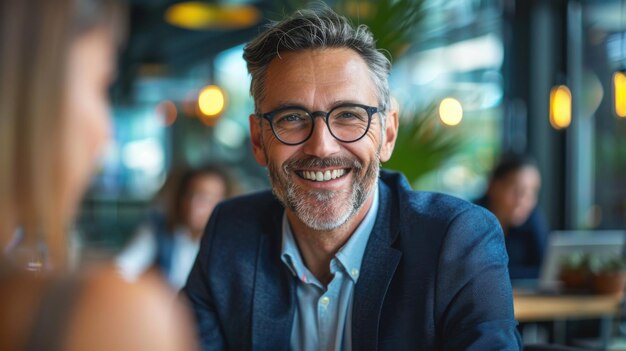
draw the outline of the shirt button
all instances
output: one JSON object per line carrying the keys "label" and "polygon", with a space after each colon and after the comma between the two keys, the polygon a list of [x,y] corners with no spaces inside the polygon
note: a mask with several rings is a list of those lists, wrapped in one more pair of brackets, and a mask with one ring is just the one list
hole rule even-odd
{"label": "shirt button", "polygon": [[355,268],[351,270],[351,274],[353,278],[357,278],[359,274],[359,270]]}
{"label": "shirt button", "polygon": [[329,304],[330,300],[327,296],[325,296],[321,298],[320,302],[323,306],[327,306]]}

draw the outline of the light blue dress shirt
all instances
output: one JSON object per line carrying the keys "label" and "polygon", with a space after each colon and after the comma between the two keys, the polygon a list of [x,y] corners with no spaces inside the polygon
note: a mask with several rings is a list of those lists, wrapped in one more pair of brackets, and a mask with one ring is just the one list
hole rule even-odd
{"label": "light blue dress shirt", "polygon": [[367,243],[375,223],[379,202],[378,186],[376,185],[372,204],[366,216],[349,239],[330,262],[330,268],[333,278],[326,288],[318,280],[305,265],[287,219],[286,212],[283,216],[282,229],[282,260],[297,278],[297,304],[291,333],[290,350],[314,351],[325,350],[339,350],[348,351],[352,349],[351,329],[353,292],[360,273],[360,268]]}

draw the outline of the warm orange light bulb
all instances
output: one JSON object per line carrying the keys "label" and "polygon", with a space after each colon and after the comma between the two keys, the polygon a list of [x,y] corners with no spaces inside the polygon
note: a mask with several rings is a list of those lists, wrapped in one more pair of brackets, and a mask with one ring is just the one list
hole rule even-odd
{"label": "warm orange light bulb", "polygon": [[165,12],[165,21],[170,24],[178,27],[195,30],[210,29],[234,29],[247,28],[261,21],[262,15],[259,9],[252,5],[238,5],[234,4],[230,5],[211,4],[200,1],[185,1],[171,5]]}
{"label": "warm orange light bulb", "polygon": [[225,96],[222,90],[218,86],[214,85],[210,85],[204,88],[203,88],[198,97],[198,106],[200,111],[204,116],[213,117],[218,115],[222,113],[225,106]]}
{"label": "warm orange light bulb", "polygon": [[626,76],[623,71],[618,71],[613,74],[613,82],[614,104],[614,109],[615,113],[618,117],[622,118],[626,117]]}
{"label": "warm orange light bulb", "polygon": [[564,85],[560,85],[552,88],[550,94],[550,123],[554,129],[562,129],[566,128],[570,125],[572,116],[572,96],[568,87]]}

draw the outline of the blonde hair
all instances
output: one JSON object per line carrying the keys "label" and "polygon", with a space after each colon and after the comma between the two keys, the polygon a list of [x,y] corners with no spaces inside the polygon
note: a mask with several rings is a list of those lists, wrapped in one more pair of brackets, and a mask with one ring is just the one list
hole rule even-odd
{"label": "blonde hair", "polygon": [[49,259],[58,267],[63,267],[66,259],[66,233],[69,222],[67,197],[63,188],[64,166],[68,162],[62,142],[67,123],[61,111],[64,98],[67,57],[72,40],[78,35],[98,25],[116,23],[116,6],[110,6],[111,1],[56,0],[52,1],[20,0],[0,0],[0,240],[5,245],[19,226],[27,236],[43,238],[48,248]]}

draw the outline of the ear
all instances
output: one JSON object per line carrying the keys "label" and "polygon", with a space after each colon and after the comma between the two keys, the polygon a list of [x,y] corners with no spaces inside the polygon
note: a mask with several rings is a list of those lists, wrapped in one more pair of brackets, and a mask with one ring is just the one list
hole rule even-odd
{"label": "ear", "polygon": [[399,121],[399,106],[397,100],[391,96],[391,105],[386,117],[385,129],[383,132],[385,137],[381,148],[380,157],[380,162],[385,162],[390,159],[394,149],[397,137]]}
{"label": "ear", "polygon": [[263,140],[262,139],[263,135],[261,121],[256,115],[252,114],[249,117],[249,122],[251,141],[253,153],[256,160],[259,164],[263,167],[267,166],[267,160],[265,156]]}

